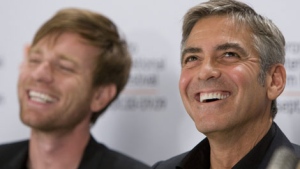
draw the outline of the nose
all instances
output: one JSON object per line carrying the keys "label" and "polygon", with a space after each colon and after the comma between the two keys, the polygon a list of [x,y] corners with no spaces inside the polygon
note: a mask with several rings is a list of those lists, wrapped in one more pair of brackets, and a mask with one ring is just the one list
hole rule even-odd
{"label": "nose", "polygon": [[214,79],[220,77],[221,73],[218,67],[217,68],[217,63],[214,63],[212,59],[207,59],[203,61],[199,67],[198,78],[201,80],[205,80]]}
{"label": "nose", "polygon": [[43,62],[41,63],[34,69],[32,73],[32,77],[37,81],[39,82],[50,83],[53,81],[53,73],[51,65],[49,62]]}

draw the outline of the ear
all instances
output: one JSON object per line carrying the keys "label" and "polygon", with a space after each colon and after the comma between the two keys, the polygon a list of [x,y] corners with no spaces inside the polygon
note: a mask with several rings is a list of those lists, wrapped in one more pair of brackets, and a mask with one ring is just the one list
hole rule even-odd
{"label": "ear", "polygon": [[29,44],[25,44],[23,51],[23,53],[24,57],[27,57],[32,46]]}
{"label": "ear", "polygon": [[267,91],[267,95],[270,100],[275,100],[283,91],[285,87],[286,81],[286,72],[284,67],[282,64],[278,64],[273,66],[272,66],[270,70],[268,71],[266,79],[266,84],[268,89]]}
{"label": "ear", "polygon": [[19,65],[19,70],[21,73],[21,70],[24,64],[24,61],[28,58],[29,54],[29,53],[31,49],[32,48],[30,44],[26,44],[23,49],[23,57],[22,61]]}
{"label": "ear", "polygon": [[108,103],[115,97],[117,89],[115,84],[108,84],[110,85],[100,86],[95,89],[94,88],[94,93],[91,104],[91,108],[92,112],[96,112],[101,110],[102,109],[107,106]]}

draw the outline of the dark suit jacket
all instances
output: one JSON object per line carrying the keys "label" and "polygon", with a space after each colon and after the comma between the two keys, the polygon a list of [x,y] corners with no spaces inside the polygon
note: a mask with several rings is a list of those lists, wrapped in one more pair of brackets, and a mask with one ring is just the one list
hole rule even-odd
{"label": "dark suit jacket", "polygon": [[[96,142],[92,136],[86,148],[80,164],[79,169],[138,169],[149,169],[151,168],[142,163],[124,155],[115,151],[109,149],[102,144]],[[28,149],[29,141],[23,141],[21,142],[13,143],[0,146],[0,169],[26,169],[26,162],[28,158]]]}
{"label": "dark suit jacket", "polygon": [[[284,134],[274,122],[273,127],[275,127],[275,135],[267,151],[264,156],[262,162],[258,165],[260,166],[259,169],[265,169],[269,162],[272,156],[274,151],[280,147],[284,146],[292,150],[299,159],[300,157],[300,146],[291,143]],[[153,169],[182,169],[182,167],[180,167],[181,163],[184,159],[190,153],[188,152],[182,154],[169,159],[165,161],[162,161],[157,163],[152,166]]]}

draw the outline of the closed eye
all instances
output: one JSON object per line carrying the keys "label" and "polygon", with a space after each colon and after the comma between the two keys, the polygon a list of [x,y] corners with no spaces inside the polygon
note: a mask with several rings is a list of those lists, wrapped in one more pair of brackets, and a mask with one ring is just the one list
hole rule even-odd
{"label": "closed eye", "polygon": [[59,70],[70,73],[74,73],[76,69],[76,67],[75,63],[70,60],[66,59],[59,59],[56,64],[57,64],[56,66]]}
{"label": "closed eye", "polygon": [[69,72],[74,72],[74,69],[70,67],[63,65],[58,65],[58,68],[61,70]]}
{"label": "closed eye", "polygon": [[28,62],[33,64],[37,64],[41,62],[41,60],[40,59],[32,58],[27,60],[29,61]]}
{"label": "closed eye", "polygon": [[27,60],[27,64],[28,63],[31,65],[37,65],[41,63],[42,62],[42,58],[36,55],[29,55],[26,60]]}

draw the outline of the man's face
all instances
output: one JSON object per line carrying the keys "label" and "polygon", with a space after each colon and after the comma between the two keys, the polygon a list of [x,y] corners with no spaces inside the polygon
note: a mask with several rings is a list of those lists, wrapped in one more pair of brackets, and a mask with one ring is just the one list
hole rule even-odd
{"label": "man's face", "polygon": [[95,65],[96,57],[99,53],[98,49],[85,43],[76,33],[63,33],[54,41],[54,36],[47,36],[39,41],[36,45],[32,46],[29,51],[20,68],[20,72],[18,84],[18,92],[20,105],[21,119],[25,124],[33,128],[43,130],[54,130],[59,128],[66,129],[72,128],[82,122],[88,123],[92,113],[91,104],[93,101],[92,76]]}
{"label": "man's face", "polygon": [[251,36],[251,32],[243,26],[236,26],[233,21],[224,16],[211,16],[199,20],[193,28],[187,40],[183,50],[182,69],[181,75],[179,83],[180,92],[185,108],[195,123],[198,130],[205,134],[230,131],[244,127],[251,126],[256,123],[265,118],[269,118],[270,102],[266,96],[267,90],[258,81],[258,77],[260,69],[260,60],[258,55],[254,48]]}

